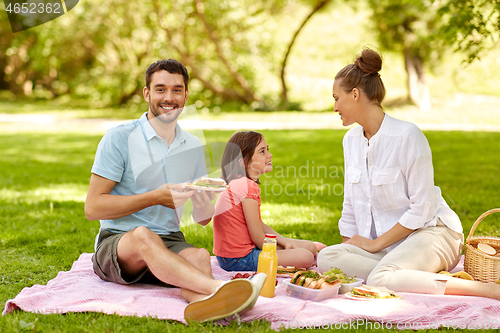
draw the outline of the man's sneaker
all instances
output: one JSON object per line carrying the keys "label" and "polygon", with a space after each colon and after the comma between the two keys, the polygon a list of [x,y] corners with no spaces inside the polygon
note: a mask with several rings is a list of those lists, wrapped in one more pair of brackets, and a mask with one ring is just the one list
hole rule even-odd
{"label": "man's sneaker", "polygon": [[231,316],[225,318],[225,320],[231,322],[236,322],[239,326],[241,323],[241,318],[240,316],[253,308],[259,296],[260,292],[267,277],[266,273],[259,273],[248,278],[253,285],[254,289],[251,297],[251,301],[247,307],[246,307],[238,313],[236,313]]}
{"label": "man's sneaker", "polygon": [[252,280],[244,279],[236,279],[228,281],[220,286],[215,293],[203,299],[190,303],[186,308],[184,314],[185,321],[199,321],[197,322],[213,321],[229,317],[238,313],[250,310],[255,304],[266,277],[265,273],[259,273]]}
{"label": "man's sneaker", "polygon": [[253,308],[257,300],[261,290],[267,277],[268,276],[264,273],[258,273],[258,274],[251,276],[249,279],[253,286],[254,287],[252,297],[251,295],[252,300],[248,306],[239,313],[242,314]]}

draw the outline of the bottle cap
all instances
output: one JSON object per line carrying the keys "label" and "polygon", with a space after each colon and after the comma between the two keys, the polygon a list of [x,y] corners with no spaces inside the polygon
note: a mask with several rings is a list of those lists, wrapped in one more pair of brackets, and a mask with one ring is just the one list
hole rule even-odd
{"label": "bottle cap", "polygon": [[265,234],[265,237],[268,238],[276,238],[277,236],[273,234]]}

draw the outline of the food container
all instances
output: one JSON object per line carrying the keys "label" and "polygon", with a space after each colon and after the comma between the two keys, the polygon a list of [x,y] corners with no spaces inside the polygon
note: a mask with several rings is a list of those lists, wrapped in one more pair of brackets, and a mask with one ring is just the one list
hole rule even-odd
{"label": "food container", "polygon": [[340,288],[339,291],[340,294],[344,294],[350,291],[355,287],[357,287],[361,286],[364,281],[364,279],[358,278],[357,277],[355,282],[347,283],[342,283]]}
{"label": "food container", "polygon": [[337,284],[337,285],[329,288],[321,289],[314,289],[301,286],[289,283],[285,281],[284,283],[286,287],[286,291],[288,295],[294,297],[306,300],[316,301],[320,301],[331,298],[336,297],[342,284]]}

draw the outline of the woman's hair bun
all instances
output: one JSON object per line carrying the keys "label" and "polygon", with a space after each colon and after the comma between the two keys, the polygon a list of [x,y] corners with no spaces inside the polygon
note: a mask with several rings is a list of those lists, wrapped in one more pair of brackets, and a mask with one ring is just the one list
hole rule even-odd
{"label": "woman's hair bun", "polygon": [[382,58],[380,54],[373,50],[365,47],[359,56],[356,59],[353,64],[349,64],[339,71],[335,77],[335,80],[340,80],[340,85],[344,91],[348,92],[355,88],[362,90],[366,95],[370,101],[376,101],[380,106],[385,96],[385,88],[379,73],[382,67]]}
{"label": "woman's hair bun", "polygon": [[382,66],[382,59],[378,52],[368,48],[364,48],[360,55],[356,59],[354,63],[359,69],[368,75],[375,74],[381,70]]}

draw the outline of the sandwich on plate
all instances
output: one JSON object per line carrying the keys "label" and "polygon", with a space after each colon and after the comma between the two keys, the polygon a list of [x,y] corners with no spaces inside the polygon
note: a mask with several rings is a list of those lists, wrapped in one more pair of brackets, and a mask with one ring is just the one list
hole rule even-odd
{"label": "sandwich on plate", "polygon": [[363,285],[359,287],[355,287],[351,290],[350,294],[354,297],[359,298],[381,299],[396,298],[400,298],[393,291],[388,289],[384,287],[378,287]]}
{"label": "sandwich on plate", "polygon": [[192,183],[187,183],[187,188],[194,189],[227,189],[228,187],[226,183],[223,179],[219,178],[214,178],[202,177],[198,179],[197,179]]}
{"label": "sandwich on plate", "polygon": [[297,272],[302,271],[306,271],[306,268],[299,268],[294,266],[290,266],[284,267],[279,265],[278,267],[277,265],[277,274],[280,275],[287,275],[292,276]]}

